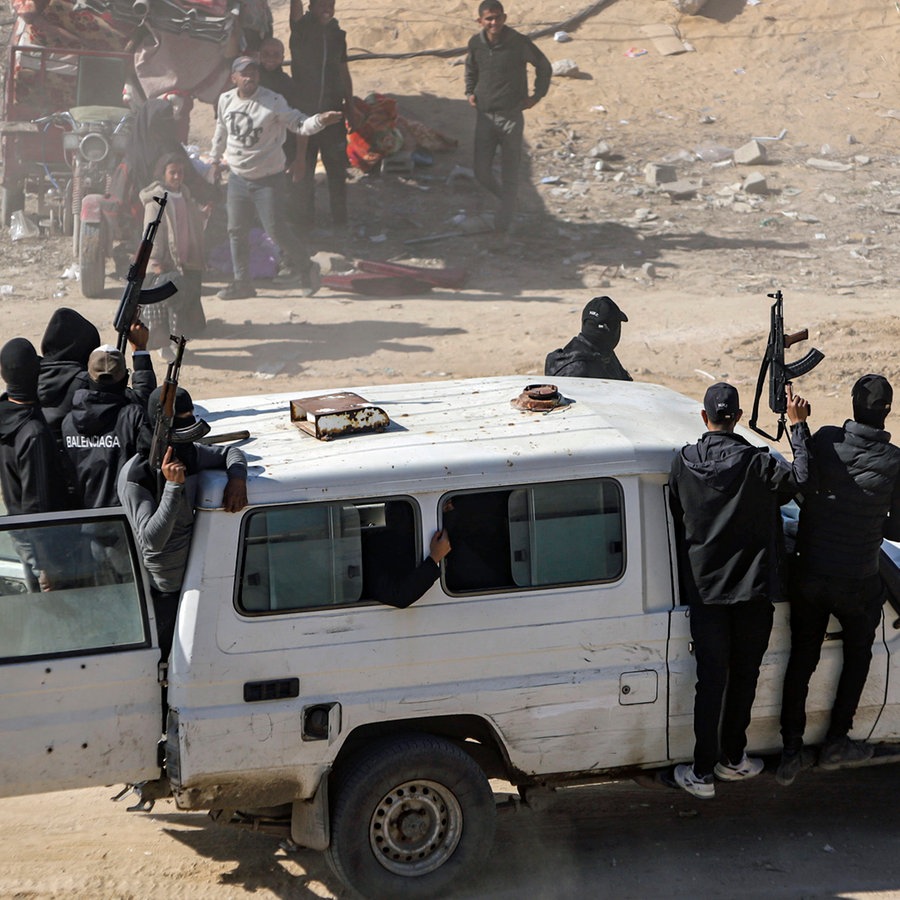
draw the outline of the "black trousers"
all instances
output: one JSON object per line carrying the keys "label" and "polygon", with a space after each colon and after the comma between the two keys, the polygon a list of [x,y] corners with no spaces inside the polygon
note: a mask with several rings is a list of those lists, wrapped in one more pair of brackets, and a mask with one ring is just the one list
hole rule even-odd
{"label": "black trousers", "polygon": [[[773,606],[766,598],[760,598],[733,604],[692,606],[690,610],[690,624],[697,667],[697,679],[694,710],[694,771],[698,777],[712,774],[715,765],[720,759],[733,763],[741,761],[746,745],[746,730],[750,722],[761,661],[767,648],[773,620]],[[721,721],[721,753],[719,735]]]}
{"label": "black trousers", "polygon": [[842,635],[843,664],[833,705],[826,739],[842,738],[848,734],[867,678],[872,654],[871,650],[883,603],[883,585],[878,574],[864,579],[845,579],[810,576],[793,579],[791,594],[791,651],[784,682],[781,717],[781,731],[785,750],[791,753],[802,748],[806,722],[806,704],[810,679],[818,664],[829,618],[833,614],[841,625]]}

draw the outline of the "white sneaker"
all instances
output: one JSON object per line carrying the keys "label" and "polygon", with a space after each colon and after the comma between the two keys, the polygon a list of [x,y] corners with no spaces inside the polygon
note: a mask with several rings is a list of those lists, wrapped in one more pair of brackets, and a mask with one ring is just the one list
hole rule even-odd
{"label": "white sneaker", "polygon": [[675,766],[674,773],[674,779],[679,786],[693,796],[702,799],[713,799],[715,795],[715,786],[713,776],[709,775],[699,778],[694,772],[692,765],[683,764]]}
{"label": "white sneaker", "polygon": [[714,775],[722,781],[738,781],[757,776],[764,770],[764,760],[757,758],[749,758],[745,753],[738,764],[723,763],[719,761],[714,768]]}

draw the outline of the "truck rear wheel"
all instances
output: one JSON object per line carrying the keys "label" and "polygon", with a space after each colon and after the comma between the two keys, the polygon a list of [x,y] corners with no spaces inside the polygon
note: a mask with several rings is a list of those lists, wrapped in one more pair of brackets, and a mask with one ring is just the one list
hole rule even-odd
{"label": "truck rear wheel", "polygon": [[377,741],[338,774],[332,795],[331,840],[326,857],[339,878],[369,900],[402,897],[417,900],[444,895],[451,884],[473,873],[489,853],[493,842],[496,812],[492,791],[483,771],[469,755],[448,740],[430,735],[406,735]]}

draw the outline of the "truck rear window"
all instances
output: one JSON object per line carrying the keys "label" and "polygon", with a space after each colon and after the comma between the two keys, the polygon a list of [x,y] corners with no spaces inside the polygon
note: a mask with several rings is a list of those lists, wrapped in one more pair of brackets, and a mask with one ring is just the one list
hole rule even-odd
{"label": "truck rear window", "polygon": [[375,599],[381,584],[398,574],[412,570],[421,560],[419,554],[417,506],[407,498],[380,499],[291,505],[255,511],[247,517],[238,607],[243,612],[257,614],[348,605]]}
{"label": "truck rear window", "polygon": [[443,502],[443,522],[449,533],[452,549],[444,563],[444,583],[449,593],[467,593],[613,581],[624,572],[624,524],[620,486],[612,478],[532,485],[503,490],[445,495]]}

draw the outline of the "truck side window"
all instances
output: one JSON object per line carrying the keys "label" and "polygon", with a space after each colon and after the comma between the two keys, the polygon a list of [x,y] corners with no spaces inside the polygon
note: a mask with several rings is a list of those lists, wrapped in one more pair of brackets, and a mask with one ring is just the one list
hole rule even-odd
{"label": "truck side window", "polygon": [[444,562],[446,587],[452,593],[459,593],[610,581],[620,577],[624,569],[624,523],[620,488],[613,479],[595,479],[584,481],[531,485],[510,490],[450,495],[444,498],[444,524],[448,529],[453,550]]}
{"label": "truck side window", "polygon": [[249,515],[245,533],[239,607],[244,612],[261,613],[340,606],[374,599],[383,587],[419,563],[417,541],[418,528],[415,505],[407,499],[379,499],[316,504],[302,504],[256,511]]}
{"label": "truck side window", "polygon": [[150,645],[135,557],[125,520],[93,519],[82,523],[62,522],[0,530],[0,658],[5,660],[105,652]]}

